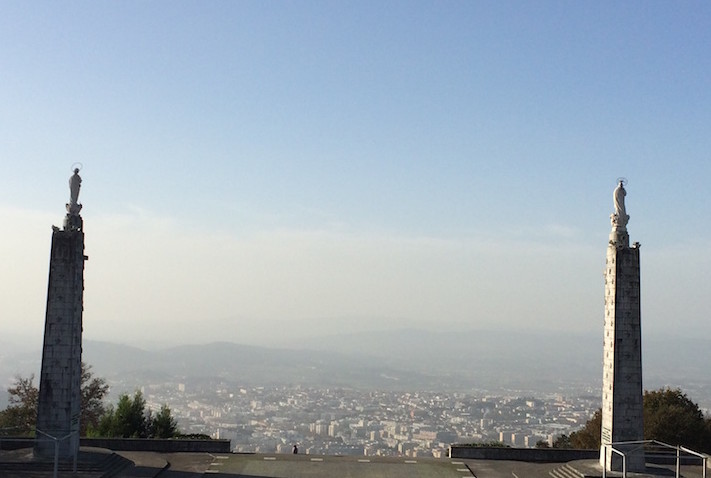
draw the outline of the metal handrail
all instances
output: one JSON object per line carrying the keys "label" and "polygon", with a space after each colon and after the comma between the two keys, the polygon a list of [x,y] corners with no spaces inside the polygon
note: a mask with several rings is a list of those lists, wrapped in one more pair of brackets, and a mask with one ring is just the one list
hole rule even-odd
{"label": "metal handrail", "polygon": [[674,446],[654,440],[638,441],[616,442],[602,445],[603,449],[603,478],[606,478],[607,464],[607,448],[609,447],[611,451],[620,455],[623,457],[623,478],[627,478],[626,469],[626,453],[615,448],[615,446],[624,445],[641,445],[641,447],[651,444],[657,445],[662,449],[669,449],[669,455],[651,455],[659,457],[670,456],[675,452],[675,477],[680,478],[681,474],[681,452],[694,456],[702,460],[702,478],[707,478],[708,455],[703,454],[682,446]]}
{"label": "metal handrail", "polygon": [[626,454],[621,451],[614,448],[615,443],[610,444],[604,444],[603,457],[603,468],[602,472],[603,472],[602,478],[606,478],[607,466],[607,454],[606,450],[609,445],[611,451],[618,454],[622,456],[623,472],[623,478],[627,478],[626,459],[627,459]]}
{"label": "metal handrail", "polygon": [[[58,478],[59,449],[59,444],[60,442],[72,437],[75,433],[79,432],[74,431],[62,437],[56,437],[39,429],[40,428],[35,428],[36,432],[45,436],[52,440],[54,443],[54,459],[53,474],[53,478]],[[73,459],[73,472],[76,473],[77,467],[77,454],[75,451]]]}

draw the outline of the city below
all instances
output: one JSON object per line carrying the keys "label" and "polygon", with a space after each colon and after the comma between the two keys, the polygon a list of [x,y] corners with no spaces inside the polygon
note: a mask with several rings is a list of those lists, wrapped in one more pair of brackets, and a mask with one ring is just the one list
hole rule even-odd
{"label": "city below", "polygon": [[[601,405],[601,364],[598,339],[571,335],[468,331],[452,334],[400,330],[316,340],[321,350],[295,350],[217,343],[148,350],[119,344],[84,340],[83,357],[97,377],[106,379],[111,389],[105,405],[115,405],[119,395],[142,391],[149,407],[156,413],[164,403],[170,407],[182,433],[229,439],[235,452],[292,453],[295,444],[302,454],[442,457],[450,444],[499,442],[516,447],[533,447],[580,429]],[[679,387],[707,413],[711,406],[711,382],[703,368],[708,351],[695,342],[667,339],[663,346],[655,339],[647,340],[645,389]],[[0,372],[6,389],[16,375],[37,377],[41,353],[21,340],[3,340],[0,356]],[[673,358],[659,351],[678,350]]]}
{"label": "city below", "polygon": [[517,447],[535,447],[540,441],[551,445],[556,437],[580,429],[599,406],[600,400],[596,389],[585,395],[570,397],[555,395],[542,398],[488,395],[473,393],[369,391],[340,388],[321,388],[280,386],[237,388],[215,383],[215,389],[195,388],[183,383],[167,383],[142,388],[149,407],[156,410],[165,402],[169,405],[183,433],[207,434],[214,438],[230,439],[234,452],[291,453],[295,444],[299,453],[333,455],[399,456],[416,457],[444,457],[451,443],[498,442]]}

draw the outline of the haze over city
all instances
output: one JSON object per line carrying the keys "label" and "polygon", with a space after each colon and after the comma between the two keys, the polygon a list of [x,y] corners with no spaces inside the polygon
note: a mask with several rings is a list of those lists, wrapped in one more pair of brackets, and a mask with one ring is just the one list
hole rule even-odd
{"label": "haze over city", "polygon": [[474,329],[564,331],[602,335],[604,262],[617,177],[626,177],[630,239],[641,242],[643,335],[709,338],[711,239],[708,210],[711,175],[711,4],[700,2],[591,3],[521,2],[155,2],[4,2],[0,22],[0,160],[0,220],[4,225],[0,287],[2,337],[42,343],[51,225],[62,225],[72,165],[81,162],[83,215],[86,247],[84,338],[140,345],[225,341],[289,345],[306,336],[410,327],[435,331],[454,326]]}

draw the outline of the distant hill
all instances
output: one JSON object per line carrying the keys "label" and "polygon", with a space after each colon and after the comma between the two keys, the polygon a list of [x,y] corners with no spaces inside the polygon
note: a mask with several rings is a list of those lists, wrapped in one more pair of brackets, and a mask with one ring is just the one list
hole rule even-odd
{"label": "distant hill", "polygon": [[570,334],[544,334],[482,330],[457,330],[436,332],[413,329],[403,329],[386,332],[368,332],[321,338],[297,345],[311,350],[338,351],[354,356],[365,355],[375,357],[394,368],[446,378],[451,382],[466,386],[487,389],[523,389],[554,392],[563,384],[590,385],[599,381],[601,373],[602,347],[599,340],[589,337]]}
{"label": "distant hill", "polygon": [[374,358],[361,357],[356,361],[353,357],[327,351],[294,350],[251,346],[222,342],[199,345],[183,345],[150,352],[101,342],[86,341],[84,347],[84,359],[93,366],[96,373],[111,380],[124,381],[139,377],[152,381],[166,381],[170,378],[175,381],[197,382],[215,380],[237,383],[261,385],[282,384],[300,384],[318,386],[332,386],[388,388],[401,381],[409,387],[428,379],[423,374],[404,373]]}
{"label": "distant hill", "polygon": [[[258,347],[228,343],[179,346],[150,352],[129,347],[85,341],[85,360],[108,376],[142,376],[156,378],[170,376],[192,379],[210,377],[237,382],[260,384],[296,384],[384,388],[456,389],[518,389],[552,393],[570,387],[597,387],[602,380],[602,339],[596,334],[513,332],[471,330],[434,332],[414,329],[403,329],[338,335],[302,340],[277,348]],[[644,343],[643,362],[646,388],[657,388],[662,385],[683,386],[688,382],[711,381],[706,372],[706,364],[711,362],[711,351],[701,339],[647,338]]]}
{"label": "distant hill", "polygon": [[[519,385],[536,390],[541,389],[553,390],[558,383],[600,384],[602,377],[602,332],[586,334],[564,332],[464,330],[434,332],[414,329],[403,329],[384,332],[380,331],[322,337],[293,345],[311,350],[335,351],[355,355],[363,354],[380,359],[393,367],[417,370],[421,372],[453,374],[456,369],[463,380],[515,387]],[[667,385],[684,387],[685,383],[701,382],[711,384],[707,364],[711,362],[711,348],[703,338],[657,337],[643,337],[643,360],[644,386],[651,389]]]}
{"label": "distant hill", "polygon": [[[247,385],[292,384],[388,389],[453,390],[519,390],[523,393],[554,393],[600,387],[602,370],[602,343],[600,335],[472,330],[432,332],[414,329],[403,329],[335,335],[304,340],[277,347],[261,347],[222,342],[198,345],[187,345],[151,350],[113,343],[83,340],[83,360],[92,365],[95,374],[131,389],[145,384],[169,382],[213,383],[217,381]],[[657,388],[664,385],[699,388],[711,392],[711,381],[704,367],[711,362],[711,349],[701,339],[646,338],[643,344],[644,388]],[[15,374],[39,373],[41,352],[17,343],[6,343],[0,354],[0,375],[5,389]]]}

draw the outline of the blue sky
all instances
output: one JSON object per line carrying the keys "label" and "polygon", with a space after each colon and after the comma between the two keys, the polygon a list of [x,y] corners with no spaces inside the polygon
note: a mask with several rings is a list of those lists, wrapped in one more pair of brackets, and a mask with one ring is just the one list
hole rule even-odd
{"label": "blue sky", "polygon": [[7,313],[0,321],[3,330],[41,337],[51,224],[61,224],[71,164],[82,162],[84,216],[87,241],[85,336],[133,343],[146,340],[274,342],[308,334],[409,325],[439,329],[450,322],[478,328],[537,328],[602,333],[602,272],[616,178],[627,176],[630,237],[642,243],[643,322],[648,333],[708,334],[711,233],[708,219],[711,137],[711,6],[704,2],[166,2],[1,2],[0,27],[0,215],[8,231],[0,240],[0,250],[9,263],[0,276]]}

